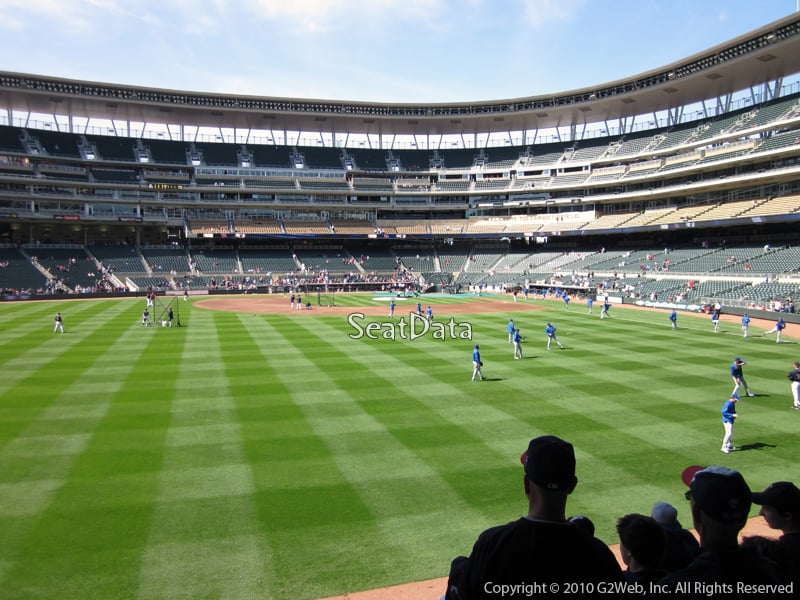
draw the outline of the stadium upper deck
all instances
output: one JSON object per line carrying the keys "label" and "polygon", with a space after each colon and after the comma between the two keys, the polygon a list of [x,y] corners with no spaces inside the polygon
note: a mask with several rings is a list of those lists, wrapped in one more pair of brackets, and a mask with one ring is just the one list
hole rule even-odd
{"label": "stadium upper deck", "polygon": [[[797,222],[800,217],[800,93],[782,86],[785,77],[800,72],[800,15],[791,15],[734,40],[649,73],[606,85],[550,97],[460,105],[390,105],[214,95],[74,81],[0,72],[0,109],[5,109],[5,124],[0,126],[0,234],[8,241],[125,241],[158,243],[188,237],[340,237],[344,236],[459,237],[530,237],[600,235],[685,228]],[[427,142],[415,148],[392,146],[401,133]],[[439,131],[462,139],[462,148],[432,140]],[[559,124],[558,142],[545,143],[542,128]],[[259,143],[253,126],[266,123],[270,144]],[[366,133],[370,143],[354,147],[342,142]],[[315,145],[302,145],[297,140],[314,126]],[[168,135],[152,137],[145,127],[160,123]],[[602,124],[604,135],[586,136],[591,122]],[[521,128],[525,143],[511,144],[512,128]],[[490,146],[490,134],[502,132],[507,144]],[[212,144],[201,138],[201,126],[213,126]],[[700,116],[685,113],[690,102],[703,104]],[[642,114],[651,120],[644,130],[635,125]],[[620,133],[611,134],[610,120],[618,120]],[[373,131],[380,139],[372,147]]]}
{"label": "stadium upper deck", "polygon": [[127,123],[126,135],[132,136],[137,124],[159,124],[180,126],[167,129],[171,139],[183,139],[185,127],[213,128],[223,138],[228,130],[235,130],[239,139],[250,139],[250,132],[270,132],[274,142],[278,132],[311,132],[324,142],[326,133],[339,144],[339,138],[366,135],[371,148],[376,135],[379,148],[395,143],[397,136],[409,136],[419,145],[431,146],[428,138],[449,135],[448,143],[477,147],[486,139],[483,134],[499,133],[508,138],[522,131],[520,144],[542,139],[541,132],[557,129],[561,139],[577,139],[588,124],[619,122],[622,130],[628,132],[639,117],[652,122],[654,114],[663,113],[669,126],[682,120],[685,107],[705,102],[703,111],[729,110],[734,93],[750,90],[751,99],[771,100],[778,92],[783,78],[800,72],[800,15],[795,13],[749,33],[678,62],[622,80],[553,95],[463,104],[393,104],[223,95],[126,86],[7,72],[0,72],[0,109],[6,110],[7,124],[14,124],[15,115],[25,115],[22,122],[28,127],[32,115],[69,116],[69,123],[81,123],[81,133],[94,122]]}

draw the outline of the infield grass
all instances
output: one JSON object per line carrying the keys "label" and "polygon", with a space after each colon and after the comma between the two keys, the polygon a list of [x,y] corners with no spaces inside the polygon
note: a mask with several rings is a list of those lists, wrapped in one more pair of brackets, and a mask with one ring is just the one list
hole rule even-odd
{"label": "infield grass", "polygon": [[[471,327],[472,339],[355,339],[346,318],[324,314],[260,315],[211,311],[180,302],[181,328],[140,327],[143,299],[0,303],[0,595],[4,598],[155,598],[310,599],[447,575],[452,557],[467,553],[483,528],[519,518],[526,509],[519,458],[529,439],[540,434],[558,434],[576,445],[579,482],[567,512],[591,516],[601,539],[615,544],[614,520],[627,512],[647,512],[660,499],[675,504],[685,525],[691,524],[679,474],[688,465],[722,464],[739,469],[754,489],[777,480],[797,480],[799,411],[793,411],[786,373],[800,356],[796,339],[778,345],[751,326],[751,339],[742,339],[738,325],[724,322],[716,335],[707,317],[679,315],[679,331],[671,331],[666,313],[612,307],[610,320],[574,301],[568,313],[559,301],[528,300],[543,310],[497,312],[454,316]],[[744,373],[758,397],[741,400],[734,442],[744,450],[721,455],[721,407],[733,387],[727,368],[736,354],[749,361]],[[524,360],[515,360],[505,330],[511,316],[527,338]],[[487,382],[470,383],[472,344],[480,343]],[[446,305],[475,300],[424,296],[438,321],[447,321]],[[566,349],[545,352],[545,322],[552,320]],[[338,306],[387,305],[369,295],[335,296]],[[59,309],[64,314],[66,334],[52,334],[52,318]],[[414,299],[399,302],[395,315],[407,318]]]}

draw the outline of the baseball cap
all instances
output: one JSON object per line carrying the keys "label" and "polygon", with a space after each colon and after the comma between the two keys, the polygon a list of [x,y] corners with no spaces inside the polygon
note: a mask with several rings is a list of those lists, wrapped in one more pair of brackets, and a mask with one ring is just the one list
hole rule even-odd
{"label": "baseball cap", "polygon": [[688,495],[700,510],[714,520],[724,523],[735,524],[739,523],[743,524],[748,517],[751,506],[751,491],[741,474],[735,470],[720,466],[710,466],[696,472],[690,484]]}
{"label": "baseball cap", "polygon": [[479,349],[479,345],[477,344],[475,344],[474,348],[477,349]]}
{"label": "baseball cap", "polygon": [[548,435],[535,438],[530,441],[527,451],[523,453],[520,459],[525,468],[525,472],[529,480],[541,487],[548,490],[561,491],[571,488],[576,482],[575,473],[575,458],[573,445],[555,436]]}
{"label": "baseball cap", "polygon": [[674,506],[666,502],[656,502],[653,507],[651,513],[652,518],[660,524],[664,529],[671,530],[679,530],[684,528],[677,519],[678,511]]}
{"label": "baseball cap", "polygon": [[738,393],[732,393],[730,396],[730,398],[740,399],[740,397]]}
{"label": "baseball cap", "polygon": [[783,512],[791,512],[793,515],[800,516],[800,489],[791,482],[783,481],[770,484],[763,492],[752,493],[752,502],[759,505],[766,505],[774,507]]}
{"label": "baseball cap", "polygon": [[740,363],[744,363],[743,359],[741,357],[737,356],[734,358],[734,362]]}

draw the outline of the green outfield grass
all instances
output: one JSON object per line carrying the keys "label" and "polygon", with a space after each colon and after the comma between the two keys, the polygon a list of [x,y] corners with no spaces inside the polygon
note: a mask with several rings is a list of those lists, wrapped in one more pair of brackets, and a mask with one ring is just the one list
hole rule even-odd
{"label": "green outfield grass", "polygon": [[[615,544],[615,518],[629,512],[648,512],[656,500],[675,503],[685,524],[690,522],[679,473],[688,465],[722,464],[739,469],[755,489],[777,480],[796,479],[800,411],[792,411],[787,371],[800,354],[796,339],[779,345],[751,326],[752,338],[742,340],[738,324],[724,323],[716,335],[707,316],[679,315],[679,331],[672,331],[666,313],[611,308],[612,319],[600,320],[597,304],[591,317],[577,301],[568,313],[560,302],[526,301],[546,308],[538,311],[514,311],[454,316],[471,327],[472,339],[351,339],[355,332],[343,316],[326,316],[324,308],[293,316],[209,311],[179,300],[182,328],[140,327],[143,299],[0,304],[0,597],[5,598],[140,598],[310,599],[447,575],[452,557],[467,553],[483,528],[519,518],[526,509],[519,458],[531,437],[553,433],[574,442],[580,480],[567,512],[591,516],[602,539]],[[744,373],[758,397],[742,399],[734,440],[746,450],[721,455],[721,406],[733,388],[728,369],[735,354],[749,361]],[[514,360],[505,325],[512,315],[527,338],[524,360]],[[488,382],[470,383],[472,344],[480,343]],[[543,327],[552,320],[566,349],[546,352]],[[421,297],[439,321],[447,320],[448,297]],[[387,305],[371,296],[335,296],[338,306]],[[64,313],[66,334],[52,334],[53,315]],[[399,302],[395,317],[405,316],[416,299]]]}

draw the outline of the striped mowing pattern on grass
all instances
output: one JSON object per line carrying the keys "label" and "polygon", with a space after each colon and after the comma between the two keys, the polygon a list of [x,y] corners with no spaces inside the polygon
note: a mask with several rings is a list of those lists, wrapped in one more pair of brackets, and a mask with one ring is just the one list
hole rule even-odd
{"label": "striped mowing pattern on grass", "polygon": [[[180,303],[182,328],[140,327],[141,299],[0,304],[0,587],[3,598],[313,598],[446,575],[453,556],[468,553],[481,529],[519,517],[526,510],[519,456],[531,437],[552,432],[575,443],[579,484],[568,505],[569,514],[589,514],[603,540],[615,543],[614,520],[627,512],[647,512],[656,500],[673,502],[688,521],[679,474],[689,464],[723,464],[740,469],[755,489],[780,479],[799,479],[796,465],[798,412],[793,410],[786,373],[800,354],[795,339],[779,345],[769,338],[742,339],[738,325],[724,323],[715,335],[706,316],[681,315],[678,331],[672,331],[665,313],[613,308],[611,320],[537,299],[543,310],[474,314],[455,317],[470,324],[473,339],[355,339],[345,317],[318,314],[262,315],[208,311]],[[735,354],[749,360],[744,374],[759,397],[742,400],[734,442],[752,450],[721,455],[721,406],[733,387],[727,369]],[[514,360],[505,325],[512,316],[526,337],[524,360]],[[470,382],[472,344],[480,342],[487,382]],[[554,321],[566,349],[547,352],[543,325]],[[441,321],[456,298],[422,297]],[[370,296],[337,296],[337,306],[386,305]],[[52,317],[58,309],[64,314],[66,334],[52,334]],[[395,314],[408,316],[405,302]]]}

